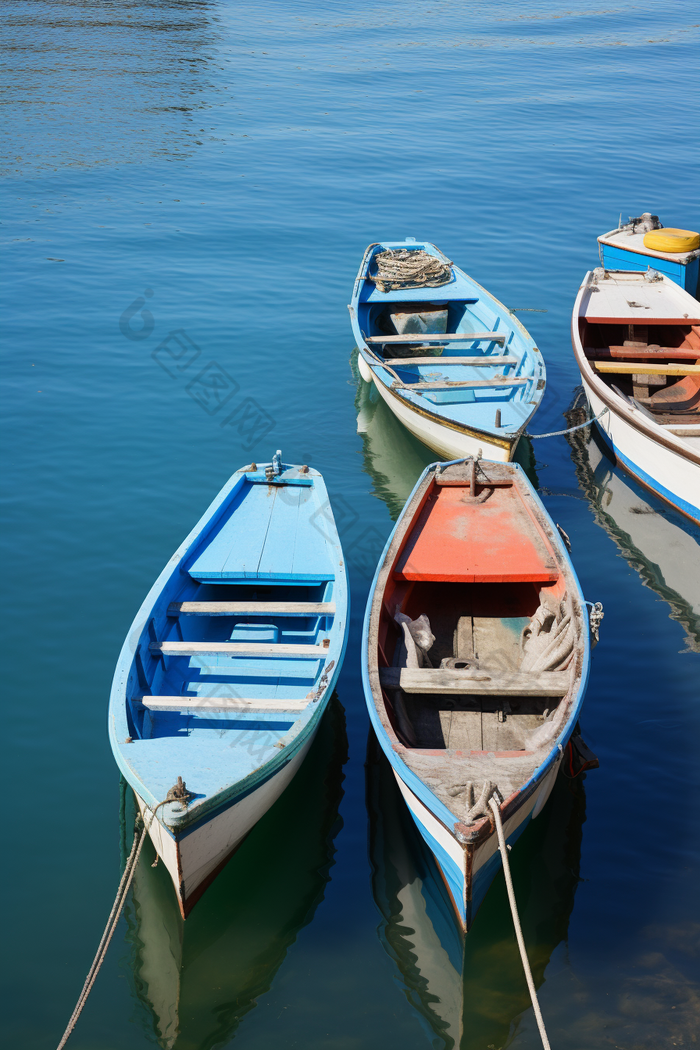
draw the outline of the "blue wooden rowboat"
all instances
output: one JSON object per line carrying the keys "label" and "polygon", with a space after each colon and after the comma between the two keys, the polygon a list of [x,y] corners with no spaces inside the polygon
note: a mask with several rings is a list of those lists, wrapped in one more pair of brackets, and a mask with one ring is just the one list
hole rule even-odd
{"label": "blue wooden rowboat", "polygon": [[573,565],[555,527],[519,465],[472,462],[429,465],[422,474],[382,554],[367,603],[362,642],[363,687],[372,724],[415,823],[435,857],[462,927],[467,931],[501,863],[489,798],[498,799],[507,842],[514,842],[547,801],[579,716],[590,668],[589,618]]}
{"label": "blue wooden rowboat", "polygon": [[171,874],[183,918],[254,825],[285,789],[308,752],[341,668],[347,641],[349,604],[344,560],[322,475],[308,467],[284,465],[278,452],[271,464],[242,468],[231,478],[159,576],[138,613],[124,643],[115,672],[109,706],[110,741],[117,764],[133,790],[157,851]]}
{"label": "blue wooden rowboat", "polygon": [[[544,360],[530,335],[513,313],[452,262],[433,244],[411,240],[373,244],[367,248],[355,282],[350,309],[352,327],[359,353],[358,367],[365,382],[372,382],[393,413],[419,440],[446,459],[475,455],[498,461],[511,461],[519,440],[543,397],[546,379]],[[382,277],[387,268],[411,268],[412,260],[427,262],[415,280],[393,280]]]}

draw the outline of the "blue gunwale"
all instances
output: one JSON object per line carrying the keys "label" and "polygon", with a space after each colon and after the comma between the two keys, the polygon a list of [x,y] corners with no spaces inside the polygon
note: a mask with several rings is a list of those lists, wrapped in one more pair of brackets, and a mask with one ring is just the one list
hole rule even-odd
{"label": "blue gunwale", "polygon": [[[381,747],[396,773],[413,793],[457,841],[463,841],[456,827],[460,821],[401,758],[394,749],[375,706],[369,674],[369,636],[372,605],[379,578],[393,540],[416,493],[430,472],[438,466],[437,462],[427,466],[416,483],[382,551],[370,588],[364,617],[361,650],[362,682],[370,720]],[[551,748],[546,758],[534,771],[519,791],[518,798],[524,800],[535,791],[567,743],[578,721],[590,673],[590,646],[589,633],[586,628],[583,632],[583,647],[580,683],[572,703],[569,718]],[[548,539],[556,546],[558,554],[570,572],[581,606],[585,609],[585,600],[571,558],[553,526]],[[520,464],[511,464],[512,468],[518,471],[545,514],[549,517]]]}
{"label": "blue gunwale", "polygon": [[[414,410],[449,428],[473,431],[504,447],[514,447],[540,403],[546,384],[546,370],[544,361],[531,336],[516,316],[487,290],[452,262],[452,281],[436,288],[412,289],[381,292],[366,279],[373,256],[379,251],[391,248],[421,249],[446,262],[451,262],[436,246],[428,242],[386,242],[368,246],[355,280],[350,308],[352,330],[360,353],[378,381]],[[367,345],[364,332],[366,304],[389,303],[393,301],[435,301],[476,307],[471,312],[478,328],[508,334],[503,347],[495,346],[498,354],[514,353],[521,359],[518,366],[506,366],[508,378],[528,378],[526,385],[494,388],[462,388],[464,400],[456,400],[458,388],[454,388],[446,394],[425,396],[406,389],[392,390],[394,378],[377,360]],[[404,381],[427,379],[451,356],[492,356],[482,350],[495,344],[484,341],[474,347],[468,341],[447,343],[443,355],[435,358],[430,365],[407,365],[395,370]],[[458,365],[449,367],[449,378],[457,380],[501,377],[504,366],[478,366]],[[495,408],[502,410],[501,427],[494,427]]]}
{"label": "blue gunwale", "polygon": [[[261,786],[293,760],[315,731],[335,687],[346,650],[349,619],[349,600],[344,560],[322,476],[310,469],[297,490],[310,491],[311,507],[323,511],[323,532],[309,520],[303,523],[311,542],[324,546],[333,570],[318,582],[308,574],[279,580],[267,571],[257,577],[222,579],[224,586],[280,586],[287,589],[291,583],[308,589],[323,587],[336,605],[334,617],[316,617],[316,631],[330,638],[325,658],[294,663],[312,667],[312,686],[303,685],[319,695],[301,710],[282,710],[250,716],[249,712],[236,712],[222,717],[219,727],[241,729],[247,723],[257,728],[247,730],[246,742],[262,723],[273,726],[260,750],[265,760],[202,797],[197,796],[187,810],[182,811],[177,803],[160,808],[158,819],[167,832],[180,838]],[[136,741],[132,713],[132,694],[148,692],[138,671],[136,652],[146,662],[153,623],[176,623],[166,615],[169,601],[181,600],[183,587],[212,586],[206,581],[198,585],[188,572],[218,527],[230,510],[232,521],[237,511],[230,509],[247,485],[267,485],[263,465],[255,474],[243,468],[232,476],[168,562],[144,599],[124,642],[116,667],[109,702],[108,732],[115,759],[126,780],[151,808],[161,801],[165,791],[154,787],[153,780],[141,767],[149,761],[138,753],[139,743],[155,743],[151,757],[157,764],[162,761],[164,740]],[[267,675],[267,682],[283,679],[290,663],[276,656],[268,659],[248,658],[214,668],[234,675],[240,665],[242,677]],[[187,782],[186,746],[178,739],[178,774]],[[290,687],[273,683],[275,694],[282,702]],[[188,745],[192,729],[193,716],[185,716]],[[193,741],[199,754],[207,749],[207,741]],[[223,750],[212,741],[211,753],[221,759]],[[203,723],[218,717],[211,712],[201,711]],[[325,668],[330,668],[321,691],[319,682]],[[283,475],[298,469],[283,463]],[[276,481],[266,489],[271,493],[280,484]],[[196,792],[197,784],[191,781],[187,786]],[[268,622],[275,617],[255,615]]]}

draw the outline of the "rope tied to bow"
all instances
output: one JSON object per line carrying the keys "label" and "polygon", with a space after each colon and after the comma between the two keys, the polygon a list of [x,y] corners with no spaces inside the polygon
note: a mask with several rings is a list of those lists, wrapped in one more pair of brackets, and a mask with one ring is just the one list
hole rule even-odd
{"label": "rope tied to bow", "polygon": [[492,811],[496,828],[511,911],[520,955],[540,1036],[544,1050],[551,1050],[539,1003],[527,954],[518,912],[508,858],[508,848],[506,844],[499,803],[495,797],[491,797],[489,804]]}
{"label": "rope tied to bow", "polygon": [[84,983],[83,988],[56,1050],[63,1050],[78,1021],[102,964],[123,909],[128,891],[131,885],[145,839],[156,817],[158,809],[167,804],[174,801],[180,802],[182,807],[186,808],[194,794],[188,791],[182,777],[178,777],[177,783],[168,792],[165,799],[159,802],[150,813],[150,821],[144,820],[139,828],[140,817],[137,820],[132,847],[123,872],[112,908],[95,956]]}
{"label": "rope tied to bow", "polygon": [[592,417],[583,423],[564,430],[535,435],[528,432],[524,432],[523,436],[532,439],[537,439],[548,438],[556,436],[563,436],[578,430],[588,427],[594,422],[602,418],[609,410],[606,405],[598,415]]}
{"label": "rope tied to bow", "polygon": [[585,602],[589,609],[589,624],[592,641],[592,648],[596,646],[599,640],[599,631],[601,622],[604,616],[603,606],[601,602]]}

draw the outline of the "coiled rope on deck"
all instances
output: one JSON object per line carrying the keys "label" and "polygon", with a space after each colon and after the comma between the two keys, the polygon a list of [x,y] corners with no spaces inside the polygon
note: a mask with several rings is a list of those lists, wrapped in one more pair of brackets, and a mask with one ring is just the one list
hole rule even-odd
{"label": "coiled rope on deck", "polygon": [[374,256],[377,267],[377,274],[368,274],[369,279],[375,283],[381,292],[408,287],[436,287],[449,282],[452,276],[451,263],[443,261],[423,250],[395,249],[388,249]]}
{"label": "coiled rope on deck", "polygon": [[514,926],[518,945],[535,1016],[544,1050],[551,1050],[541,1011],[527,954],[518,913],[508,858],[508,850],[506,844],[498,799],[492,796],[488,802],[494,815],[500,851]]}
{"label": "coiled rope on deck", "polygon": [[160,807],[172,801],[184,801],[174,793],[177,788],[168,791],[168,796],[151,811],[148,823],[144,820],[142,828],[136,827],[132,846],[107,923],[94,958],[78,1000],[61,1039],[56,1050],[62,1050],[73,1031],[86,1002],[105,957],[108,947],[119,921],[136,868],[145,839]]}

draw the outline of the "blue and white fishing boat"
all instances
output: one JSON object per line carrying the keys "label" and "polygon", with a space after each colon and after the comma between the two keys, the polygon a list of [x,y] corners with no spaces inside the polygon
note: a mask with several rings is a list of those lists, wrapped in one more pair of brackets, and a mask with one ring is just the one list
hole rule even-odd
{"label": "blue and white fishing boat", "polygon": [[[563,758],[581,768],[579,745],[571,742],[584,698],[590,663],[589,616],[568,551],[520,466],[472,460],[466,463],[432,464],[423,472],[382,554],[368,600],[362,642],[363,685],[372,724],[417,827],[433,853],[462,926],[467,931],[501,863],[490,799],[498,800],[506,840],[512,844],[545,805]],[[594,621],[597,628],[603,610],[598,606]]]}
{"label": "blue and white fishing boat", "polygon": [[645,271],[650,267],[667,277],[690,294],[697,297],[700,272],[700,236],[697,232],[676,228],[664,228],[656,215],[645,213],[637,218],[630,217],[628,222],[598,237],[600,262],[607,270]]}
{"label": "blue and white fishing boat", "polygon": [[138,613],[124,643],[115,672],[109,706],[109,737],[118,766],[134,792],[154,845],[171,875],[183,918],[255,824],[289,784],[309,750],[340,671],[347,642],[349,604],[344,560],[322,475],[309,467],[282,464],[279,451],[270,464],[242,468],[231,478],[159,576]]}
{"label": "blue and white fishing boat", "polygon": [[585,275],[575,302],[572,317],[572,346],[587,398],[601,436],[619,464],[641,484],[695,521],[700,523],[700,303],[674,281],[651,268],[645,272],[596,269]]}
{"label": "blue and white fishing boat", "polygon": [[[642,582],[668,604],[670,617],[683,628],[686,651],[700,652],[700,529],[665,504],[655,499],[633,481],[627,472],[616,465],[596,427],[584,427],[567,435],[579,485],[589,502],[595,521],[607,534]],[[568,426],[580,426],[588,417],[588,407],[579,391],[580,405],[573,404],[566,414]]]}
{"label": "blue and white fishing boat", "polygon": [[511,461],[519,440],[543,397],[546,379],[544,360],[530,335],[512,312],[452,262],[432,244],[408,238],[401,242],[384,242],[368,246],[360,267],[349,307],[354,337],[359,351],[358,366],[364,382],[372,382],[393,413],[421,441],[447,460],[474,454],[498,461]]}

